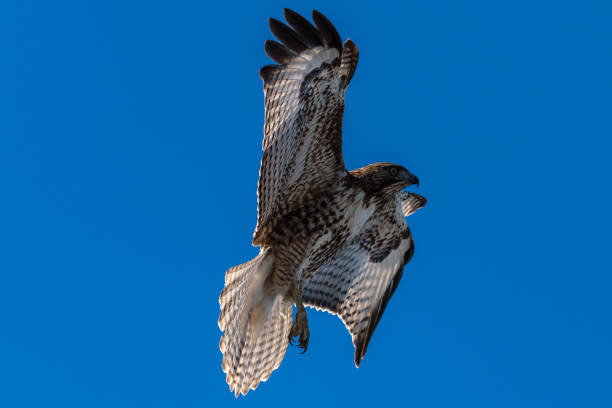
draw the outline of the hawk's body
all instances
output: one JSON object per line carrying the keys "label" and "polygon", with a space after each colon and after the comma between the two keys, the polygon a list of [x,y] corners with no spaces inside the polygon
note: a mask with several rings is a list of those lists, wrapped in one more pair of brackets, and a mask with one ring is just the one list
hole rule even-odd
{"label": "hawk's body", "polygon": [[[354,73],[358,57],[357,47],[349,40],[342,46],[336,30],[323,15],[313,12],[316,28],[291,10],[285,10],[285,16],[292,29],[275,20],[270,21],[271,30],[284,44],[266,41],[266,51],[279,65],[265,66],[261,71],[266,99],[266,123],[258,195],[258,222],[252,243],[262,248],[256,259],[227,271],[225,286],[220,298],[221,310],[219,325],[224,333],[219,344],[224,355],[223,366],[231,389],[244,394],[267,378],[282,360],[290,337],[299,336],[300,347],[306,348],[309,336],[304,304],[338,314],[352,334],[355,347],[355,364],[359,365],[375,328],[400,279],[403,267],[410,259],[414,250],[412,238],[404,218],[426,203],[423,197],[401,190],[419,180],[402,167],[389,163],[378,163],[349,172],[345,169],[341,147],[341,130],[345,91]],[[292,327],[292,310],[295,302],[298,310]]]}

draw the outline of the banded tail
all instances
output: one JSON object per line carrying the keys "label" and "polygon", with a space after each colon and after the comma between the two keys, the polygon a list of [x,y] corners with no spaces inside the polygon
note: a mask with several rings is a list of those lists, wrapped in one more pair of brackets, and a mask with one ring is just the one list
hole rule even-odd
{"label": "banded tail", "polygon": [[225,286],[219,298],[221,309],[218,325],[223,332],[220,342],[220,348],[223,355],[222,369],[227,374],[226,379],[231,391],[235,392],[236,397],[241,393],[246,395],[250,389],[255,389],[261,381],[267,380],[272,372],[280,365],[288,345],[288,338],[292,323],[292,312],[293,304],[281,295],[265,293],[264,284],[274,266],[274,260],[271,251],[264,249],[257,257],[246,263],[234,267],[226,271]]}

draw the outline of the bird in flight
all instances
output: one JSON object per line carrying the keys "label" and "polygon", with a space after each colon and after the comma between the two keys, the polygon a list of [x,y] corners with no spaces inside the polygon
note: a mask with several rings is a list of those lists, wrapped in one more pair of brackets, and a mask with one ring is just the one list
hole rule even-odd
{"label": "bird in flight", "polygon": [[[237,396],[255,388],[280,366],[289,342],[295,341],[304,352],[308,346],[309,334],[306,306],[330,312],[340,317],[351,334],[355,349],[354,362],[359,367],[375,329],[400,280],[403,268],[413,256],[414,244],[405,217],[427,204],[425,197],[402,190],[407,186],[419,183],[419,179],[403,167],[392,163],[376,163],[350,171],[346,170],[342,153],[342,124],[346,90],[356,69],[359,53],[354,43],[348,39],[343,45],[336,29],[326,17],[317,11],[312,12],[313,24],[292,10],[284,9],[287,25],[273,18],[269,20],[271,32],[281,42],[265,41],[265,52],[276,64],[264,66],[260,71],[265,93],[265,120],[262,158],[258,186],[258,219],[252,244],[260,247],[259,255],[250,261],[227,270],[220,300],[221,311],[218,323],[222,333],[220,348],[223,355],[222,367],[230,388]],[[297,312],[292,319],[294,304]]]}

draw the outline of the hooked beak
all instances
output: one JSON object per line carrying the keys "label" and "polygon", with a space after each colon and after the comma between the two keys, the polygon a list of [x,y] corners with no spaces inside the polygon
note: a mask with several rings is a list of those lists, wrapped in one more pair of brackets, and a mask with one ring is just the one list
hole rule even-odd
{"label": "hooked beak", "polygon": [[405,180],[408,184],[406,185],[414,185],[419,186],[419,181],[418,177],[415,176],[409,173],[408,172],[407,178],[406,176]]}

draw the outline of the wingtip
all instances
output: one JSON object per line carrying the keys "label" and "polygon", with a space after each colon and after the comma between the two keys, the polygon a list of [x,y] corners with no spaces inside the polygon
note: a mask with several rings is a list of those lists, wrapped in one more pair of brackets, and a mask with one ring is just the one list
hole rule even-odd
{"label": "wingtip", "polygon": [[354,342],[355,349],[354,360],[356,368],[359,368],[362,361],[364,357],[366,349],[367,349],[367,342],[365,338],[361,335],[358,335],[356,341],[357,342]]}
{"label": "wingtip", "polygon": [[[270,65],[266,65],[261,68],[260,67],[259,74],[260,78],[265,82],[269,82],[270,79],[272,74],[276,69],[277,65],[268,64]],[[253,246],[257,246],[254,239],[253,243]]]}
{"label": "wingtip", "polygon": [[287,48],[285,45],[273,40],[266,40],[264,44],[264,51],[270,58],[276,62],[281,65],[289,63],[296,55],[296,53]]}
{"label": "wingtip", "polygon": [[425,196],[420,196],[421,200],[421,207],[424,207],[428,202],[427,198],[423,197]]}
{"label": "wingtip", "polygon": [[287,8],[283,8],[283,14],[286,20],[288,17],[286,16],[290,15],[291,16],[298,15],[298,13],[291,9]]}
{"label": "wingtip", "polygon": [[312,12],[312,17],[313,21],[321,34],[327,48],[337,48],[340,52],[342,48],[342,44],[340,36],[335,27],[327,17],[320,12],[313,9]]}
{"label": "wingtip", "polygon": [[310,47],[314,47],[324,45],[323,39],[317,28],[310,22],[300,14],[288,8],[284,8],[284,17],[287,22],[299,35],[302,42]]}
{"label": "wingtip", "polygon": [[292,29],[279,20],[270,17],[269,22],[269,26],[272,33],[281,43],[291,51],[297,54],[299,54],[304,51],[308,48],[300,38],[298,34]]}
{"label": "wingtip", "polygon": [[268,26],[271,32],[274,34],[275,27],[279,25],[279,24],[283,24],[281,21],[275,18],[271,17],[269,17],[268,20]]}
{"label": "wingtip", "polygon": [[313,9],[311,14],[313,21],[316,18],[322,18],[327,19],[322,13],[315,9]]}
{"label": "wingtip", "polygon": [[427,198],[426,198],[423,196],[415,193],[411,193],[417,200],[419,203],[419,209],[425,206],[428,202]]}
{"label": "wingtip", "polygon": [[357,52],[358,54],[358,49],[355,43],[349,38],[344,42],[343,47],[346,47],[351,49]]}

